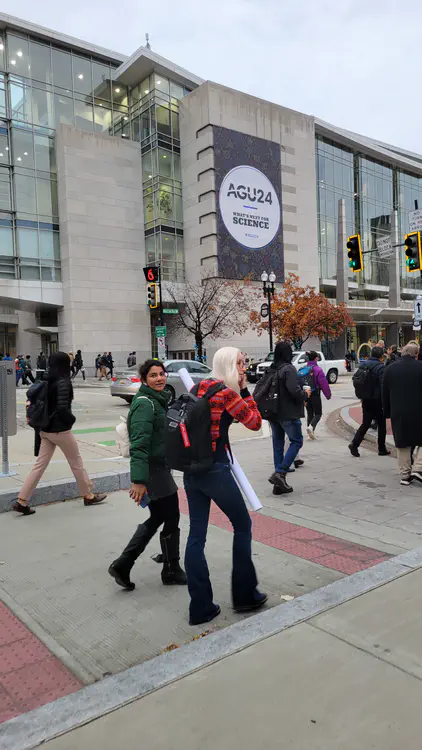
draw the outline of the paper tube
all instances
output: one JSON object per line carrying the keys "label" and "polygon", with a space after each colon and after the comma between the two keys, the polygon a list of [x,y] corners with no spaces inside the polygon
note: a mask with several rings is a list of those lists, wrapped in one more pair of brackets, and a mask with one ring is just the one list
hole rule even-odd
{"label": "paper tube", "polygon": [[[230,465],[232,472],[240,488],[244,494],[253,511],[259,511],[263,507],[259,499],[246,476],[235,457],[233,455],[233,463],[231,460],[230,454],[227,450]],[[181,368],[178,373],[187,391],[189,392],[195,384],[194,383],[186,368]]]}

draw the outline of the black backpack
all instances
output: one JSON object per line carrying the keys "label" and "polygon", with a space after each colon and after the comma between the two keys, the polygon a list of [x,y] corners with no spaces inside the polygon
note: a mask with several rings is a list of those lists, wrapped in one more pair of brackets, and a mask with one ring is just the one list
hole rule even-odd
{"label": "black backpack", "polygon": [[374,397],[375,390],[372,369],[367,367],[364,363],[353,373],[352,381],[355,391],[356,397],[361,400],[369,400]]}
{"label": "black backpack", "polygon": [[28,425],[37,430],[43,430],[47,428],[50,420],[50,416],[48,412],[48,381],[39,381],[31,385],[27,392],[26,416]]}
{"label": "black backpack", "polygon": [[[166,416],[165,437],[166,460],[169,468],[193,474],[204,472],[212,468],[214,461],[211,432],[211,409],[209,403],[210,398],[218,392],[226,387],[223,383],[218,383],[208,389],[204,396],[199,397],[194,393],[184,393],[170,406]],[[194,390],[198,391],[198,385]]]}
{"label": "black backpack", "polygon": [[279,409],[279,397],[278,374],[276,370],[269,368],[268,372],[264,374],[258,382],[253,393],[253,397],[257,405],[262,418],[269,421],[276,421]]}

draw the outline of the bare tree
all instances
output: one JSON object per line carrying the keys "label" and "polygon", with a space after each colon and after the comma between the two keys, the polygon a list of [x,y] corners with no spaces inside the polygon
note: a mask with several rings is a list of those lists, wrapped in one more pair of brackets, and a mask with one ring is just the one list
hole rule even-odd
{"label": "bare tree", "polygon": [[178,309],[178,314],[172,318],[171,327],[172,332],[186,330],[194,336],[198,356],[202,362],[204,343],[207,338],[226,338],[234,333],[243,334],[250,326],[250,314],[255,305],[257,298],[257,290],[249,280],[235,281],[213,277],[204,278],[200,281],[186,284],[183,291],[183,302],[181,303],[175,288],[171,286],[166,288],[171,300]]}

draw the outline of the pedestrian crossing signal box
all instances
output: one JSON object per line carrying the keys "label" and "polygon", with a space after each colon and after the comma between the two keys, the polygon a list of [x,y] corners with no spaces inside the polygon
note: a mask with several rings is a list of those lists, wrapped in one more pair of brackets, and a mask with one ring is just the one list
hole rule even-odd
{"label": "pedestrian crossing signal box", "polygon": [[347,244],[349,263],[349,267],[351,268],[352,272],[356,273],[363,270],[363,259],[361,243],[361,239],[359,234],[348,237]]}
{"label": "pedestrian crossing signal box", "polygon": [[152,282],[156,283],[159,282],[159,278],[160,268],[157,266],[148,266],[143,268],[144,273],[147,283]]}
{"label": "pedestrian crossing signal box", "polygon": [[147,294],[148,304],[151,309],[157,308],[159,303],[158,298],[157,283],[149,283],[147,289]]}
{"label": "pedestrian crossing signal box", "polygon": [[422,271],[422,258],[421,235],[421,231],[417,231],[407,234],[405,237],[404,243],[406,247],[405,253],[406,255],[406,268],[408,272]]}

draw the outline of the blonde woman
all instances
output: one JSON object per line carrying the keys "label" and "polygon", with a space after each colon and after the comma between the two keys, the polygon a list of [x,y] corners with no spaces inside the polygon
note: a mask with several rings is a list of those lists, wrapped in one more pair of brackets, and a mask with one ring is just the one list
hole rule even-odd
{"label": "blonde woman", "polygon": [[237,420],[253,431],[258,431],[261,426],[261,417],[255,402],[247,389],[244,357],[238,349],[233,347],[223,347],[215,353],[211,379],[201,381],[194,391],[200,398],[212,387],[221,382],[224,387],[209,399],[211,411],[211,433],[214,455],[213,469],[199,474],[184,474],[184,484],[188,500],[190,519],[190,529],[185,556],[185,566],[190,596],[190,625],[196,625],[210,621],[220,614],[221,608],[213,602],[213,595],[208,568],[204,552],[210,508],[211,498],[230,520],[233,526],[233,550],[232,595],[234,609],[241,612],[259,608],[267,601],[267,595],[259,592],[257,588],[257,577],[252,560],[251,545],[251,520],[240,491],[231,472],[226,447],[229,443],[228,431],[232,421]]}

